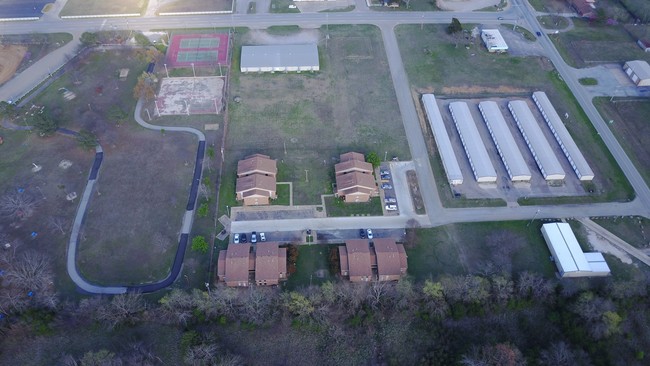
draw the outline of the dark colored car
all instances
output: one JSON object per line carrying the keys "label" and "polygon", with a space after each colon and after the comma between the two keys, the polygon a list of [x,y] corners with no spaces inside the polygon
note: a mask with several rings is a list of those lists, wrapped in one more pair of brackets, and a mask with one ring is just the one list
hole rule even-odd
{"label": "dark colored car", "polygon": [[366,230],[364,229],[360,229],[359,232],[360,237],[363,239],[367,238],[366,237]]}
{"label": "dark colored car", "polygon": [[536,34],[538,37],[541,37],[542,35],[540,31],[537,31]]}
{"label": "dark colored car", "polygon": [[240,238],[240,242],[243,243],[247,243],[247,236],[244,232],[243,234],[241,234]]}

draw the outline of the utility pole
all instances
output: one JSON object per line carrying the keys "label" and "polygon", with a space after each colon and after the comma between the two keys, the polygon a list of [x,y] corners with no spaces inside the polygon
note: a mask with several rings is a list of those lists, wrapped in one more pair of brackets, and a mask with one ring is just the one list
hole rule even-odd
{"label": "utility pole", "polygon": [[541,209],[537,209],[536,213],[535,214],[531,220],[527,225],[528,228],[536,218],[539,213],[540,213]]}
{"label": "utility pole", "polygon": [[168,70],[167,65],[165,62],[164,67],[166,72],[167,78],[169,78],[169,74]]}
{"label": "utility pole", "polygon": [[309,182],[308,177],[308,171],[310,170],[305,170],[306,178],[306,182]]}

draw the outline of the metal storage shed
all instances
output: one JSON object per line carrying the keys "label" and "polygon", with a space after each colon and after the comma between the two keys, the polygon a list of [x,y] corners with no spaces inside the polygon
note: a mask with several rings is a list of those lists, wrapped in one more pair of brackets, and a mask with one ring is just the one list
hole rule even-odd
{"label": "metal storage shed", "polygon": [[601,253],[584,253],[568,223],[551,223],[542,225],[541,232],[553,257],[561,277],[575,277],[598,276],[604,276],[610,274],[609,269]]}
{"label": "metal storage shed", "polygon": [[528,166],[511,133],[497,103],[492,101],[484,101],[479,103],[479,109],[481,113],[495,145],[511,181],[516,182],[526,182],[531,180],[531,173]]}
{"label": "metal storage shed", "polygon": [[497,178],[496,172],[469,109],[466,102],[453,102],[449,104],[449,108],[470,164],[477,182],[482,183],[492,183],[496,182]]}
{"label": "metal storage shed", "polygon": [[512,114],[521,133],[545,180],[549,181],[554,180],[563,180],[565,177],[565,173],[553,151],[526,102],[521,100],[516,100],[508,103],[508,107]]}
{"label": "metal storage shed", "polygon": [[634,83],[638,86],[650,86],[650,65],[646,61],[638,60],[630,61],[625,63],[623,68],[626,73]]}
{"label": "metal storage shed", "polygon": [[451,185],[458,185],[463,183],[463,176],[456,157],[439,109],[434,94],[423,94],[422,100],[427,117],[444,167],[448,180]]}
{"label": "metal storage shed", "polygon": [[297,72],[304,71],[319,71],[319,61],[317,44],[302,44],[300,45],[274,45],[252,46],[242,46],[240,69],[241,73],[252,72],[274,72],[278,71],[283,72],[293,71]]}
{"label": "metal storage shed", "polygon": [[594,174],[586,160],[560,118],[545,92],[538,91],[533,93],[533,99],[565,155],[574,171],[581,181],[590,181],[594,179]]}
{"label": "metal storage shed", "polygon": [[489,52],[498,52],[500,53],[507,52],[508,46],[500,33],[498,29],[484,29],[481,33],[481,37],[486,47]]}

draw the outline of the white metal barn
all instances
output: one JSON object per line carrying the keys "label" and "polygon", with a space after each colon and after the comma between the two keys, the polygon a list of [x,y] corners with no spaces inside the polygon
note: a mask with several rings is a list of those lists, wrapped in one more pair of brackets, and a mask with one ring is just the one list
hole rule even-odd
{"label": "white metal barn", "polygon": [[286,72],[319,71],[319,64],[318,49],[316,44],[301,44],[297,45],[273,45],[251,46],[242,46],[240,69],[241,73],[252,72]]}
{"label": "white metal barn", "polygon": [[549,223],[542,226],[541,231],[555,262],[561,277],[577,277],[600,276],[606,276],[610,274],[610,270],[601,253],[596,252],[592,253],[583,253],[575,236],[568,223]]}
{"label": "white metal barn", "polygon": [[626,73],[634,83],[638,86],[650,86],[650,65],[646,61],[638,60],[630,61],[625,63],[623,68]]}
{"label": "white metal barn", "polygon": [[548,181],[557,180],[563,180],[565,177],[565,173],[559,161],[555,155],[551,147],[526,102],[521,100],[516,100],[508,103],[508,107],[527,145],[537,164],[544,179]]}
{"label": "white metal barn", "polygon": [[493,183],[497,181],[497,175],[475,123],[466,102],[453,102],[449,104],[449,108],[473,172],[478,183]]}
{"label": "white metal barn", "polygon": [[484,29],[481,33],[481,37],[488,51],[492,53],[496,52],[501,53],[507,52],[508,46],[500,33],[498,29]]}
{"label": "white metal barn", "polygon": [[581,181],[590,181],[594,179],[594,173],[560,118],[545,92],[538,91],[533,93],[533,99],[565,155],[574,171]]}
{"label": "white metal barn", "polygon": [[511,133],[497,103],[492,101],[484,101],[479,103],[479,109],[503,163],[512,182],[527,182],[531,180],[531,173],[528,166]]}
{"label": "white metal barn", "polygon": [[451,185],[458,185],[463,183],[463,176],[446,129],[440,111],[433,94],[423,94],[422,100],[427,117],[437,145],[448,180]]}

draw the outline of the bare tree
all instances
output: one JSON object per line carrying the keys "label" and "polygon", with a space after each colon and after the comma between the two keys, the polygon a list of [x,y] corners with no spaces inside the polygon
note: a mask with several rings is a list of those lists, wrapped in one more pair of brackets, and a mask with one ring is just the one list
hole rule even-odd
{"label": "bare tree", "polygon": [[448,301],[454,303],[458,302],[471,303],[475,303],[479,304],[484,302],[489,296],[489,282],[480,276],[456,276],[446,277],[441,280],[443,291]]}
{"label": "bare tree", "polygon": [[17,191],[11,191],[4,194],[0,199],[0,216],[8,217],[18,219],[22,219],[30,217],[33,213],[36,206],[37,202],[34,196],[24,191],[21,192]]}
{"label": "bare tree", "polygon": [[382,306],[382,300],[383,302],[386,295],[387,289],[388,286],[386,282],[380,281],[373,281],[370,286],[368,293],[368,301],[370,306],[374,309],[376,309]]}
{"label": "bare tree", "polygon": [[254,324],[262,324],[267,321],[272,313],[271,310],[271,304],[275,297],[275,293],[266,288],[250,287],[248,291],[244,295],[244,301],[241,309],[243,310],[241,314],[244,320]]}
{"label": "bare tree", "polygon": [[53,233],[59,232],[63,235],[65,235],[67,231],[68,225],[68,221],[62,217],[58,216],[50,216],[48,219],[47,224]]}
{"label": "bare tree", "polygon": [[167,251],[167,250],[171,245],[172,241],[166,236],[159,232],[156,232],[152,237],[152,242],[153,246],[158,252],[163,253]]}
{"label": "bare tree", "polygon": [[507,303],[511,298],[513,294],[514,290],[514,285],[512,281],[508,278],[503,276],[494,276],[491,281],[491,289],[492,295],[496,303],[503,305]]}
{"label": "bare tree", "polygon": [[569,346],[565,342],[562,341],[551,344],[548,349],[543,350],[540,355],[540,361],[542,365],[553,366],[571,366],[575,364],[574,356]]}
{"label": "bare tree", "polygon": [[207,185],[203,183],[202,182],[199,186],[199,193],[203,196],[204,200],[208,200],[210,197],[210,191]]}
{"label": "bare tree", "polygon": [[501,343],[491,346],[484,346],[480,348],[475,347],[468,353],[462,356],[460,363],[466,366],[522,366],[526,364],[526,362],[520,350],[516,346],[505,343]]}
{"label": "bare tree", "polygon": [[211,365],[216,362],[217,354],[217,348],[215,344],[208,344],[202,343],[202,344],[189,348],[187,351],[184,359],[187,364],[200,366],[207,365]]}
{"label": "bare tree", "polygon": [[33,291],[45,288],[51,286],[53,282],[53,274],[50,267],[49,259],[40,252],[28,251],[23,254],[19,259],[14,262],[7,274],[8,284],[27,290]]}
{"label": "bare tree", "polygon": [[516,284],[516,291],[518,296],[526,298],[527,297],[539,300],[547,301],[551,299],[554,289],[554,285],[539,274],[526,271],[520,274]]}
{"label": "bare tree", "polygon": [[134,324],[139,318],[142,312],[147,308],[141,294],[137,293],[128,293],[126,294],[116,295],[107,306],[104,306],[98,309],[98,318],[105,323],[108,328],[112,329],[118,325],[123,323]]}

